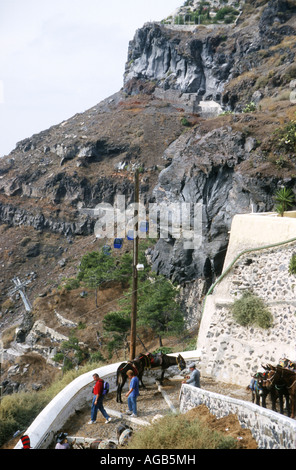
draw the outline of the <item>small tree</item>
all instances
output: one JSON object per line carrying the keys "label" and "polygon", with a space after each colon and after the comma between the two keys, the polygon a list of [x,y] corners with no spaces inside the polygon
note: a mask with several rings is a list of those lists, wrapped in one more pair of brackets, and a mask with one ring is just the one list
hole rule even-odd
{"label": "small tree", "polygon": [[289,121],[286,125],[282,127],[277,129],[274,133],[275,137],[275,146],[279,149],[285,152],[290,152],[295,153],[296,145],[296,121],[294,120]]}
{"label": "small tree", "polygon": [[127,336],[130,329],[130,316],[127,310],[117,311],[106,314],[103,320],[103,326],[104,330],[108,335],[109,340],[108,345],[109,354],[111,355],[114,349],[116,350],[124,346],[127,342]]}
{"label": "small tree", "polygon": [[176,300],[177,294],[175,287],[163,276],[156,277],[154,282],[148,279],[145,284],[139,295],[139,303],[138,307],[139,317],[139,324],[150,327],[159,337],[159,344],[162,348],[162,336],[169,334],[180,334],[184,329],[184,320],[180,305]]}
{"label": "small tree", "polygon": [[80,364],[86,359],[88,358],[88,353],[80,347],[78,339],[71,333],[69,340],[65,341],[61,344],[61,351],[55,355],[54,359],[58,362],[63,361],[63,372],[72,369],[76,364],[77,366]]}
{"label": "small tree", "polygon": [[82,258],[79,268],[79,272],[77,276],[77,279],[84,282],[90,288],[95,289],[95,293],[96,305],[97,307],[97,291],[99,286],[103,283],[115,279],[115,262],[113,257],[106,254],[102,252],[98,252],[94,251],[86,254]]}
{"label": "small tree", "polygon": [[133,267],[133,259],[132,254],[128,253],[124,253],[121,257],[119,266],[117,267],[117,271],[116,275],[118,280],[123,284],[121,285],[125,285],[129,283],[132,277]]}
{"label": "small tree", "polygon": [[280,215],[282,218],[283,216],[285,211],[286,211],[291,207],[293,206],[295,198],[293,191],[289,188],[280,188],[275,194],[275,200],[276,204],[275,209]]}

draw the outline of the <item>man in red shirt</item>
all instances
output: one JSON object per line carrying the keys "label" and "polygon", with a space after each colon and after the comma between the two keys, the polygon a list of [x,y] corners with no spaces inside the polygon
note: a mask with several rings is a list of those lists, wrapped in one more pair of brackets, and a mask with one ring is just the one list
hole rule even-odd
{"label": "man in red shirt", "polygon": [[88,424],[94,424],[96,421],[97,413],[98,409],[106,419],[105,423],[109,423],[111,420],[111,418],[106,411],[103,405],[103,386],[104,382],[99,376],[97,373],[93,374],[93,379],[95,380],[95,384],[93,388],[93,397],[91,411],[91,420]]}

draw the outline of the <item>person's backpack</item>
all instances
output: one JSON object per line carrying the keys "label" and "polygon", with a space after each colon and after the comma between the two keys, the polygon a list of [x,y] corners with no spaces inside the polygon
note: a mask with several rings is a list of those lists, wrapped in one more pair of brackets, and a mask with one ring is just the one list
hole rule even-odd
{"label": "person's backpack", "polygon": [[109,391],[109,383],[106,381],[104,381],[103,388],[103,396],[107,395]]}

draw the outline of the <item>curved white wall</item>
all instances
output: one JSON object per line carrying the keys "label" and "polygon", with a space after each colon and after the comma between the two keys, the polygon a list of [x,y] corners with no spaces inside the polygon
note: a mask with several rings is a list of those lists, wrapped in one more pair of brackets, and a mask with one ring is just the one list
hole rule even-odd
{"label": "curved white wall", "polygon": [[[97,373],[105,380],[109,382],[111,391],[116,389],[116,372],[119,366],[122,362],[117,363],[97,368],[78,377],[64,388],[42,411],[26,431],[30,438],[32,449],[44,448],[48,447],[52,441],[55,434],[62,429],[66,421],[74,414],[76,410],[82,409],[86,405],[91,403],[93,380],[92,374]],[[180,353],[183,357],[186,361],[190,361],[199,359],[199,355],[197,351],[189,351]],[[23,449],[20,440],[15,447],[15,449]],[[143,377],[151,375],[152,371],[147,371]],[[169,355],[172,356],[177,356],[179,353]]]}
{"label": "curved white wall", "polygon": [[[47,448],[56,433],[61,430],[64,424],[75,411],[80,409],[90,402],[92,394],[93,379],[92,375],[96,373],[110,384],[110,390],[115,389],[116,385],[116,371],[120,363],[97,368],[78,377],[64,388],[42,411],[26,431],[30,438],[32,449],[43,448]],[[18,442],[14,449],[22,448],[21,442]]]}

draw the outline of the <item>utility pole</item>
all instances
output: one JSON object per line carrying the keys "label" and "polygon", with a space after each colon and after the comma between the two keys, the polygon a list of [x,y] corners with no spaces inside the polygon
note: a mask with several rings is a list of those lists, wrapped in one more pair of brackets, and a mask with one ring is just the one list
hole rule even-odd
{"label": "utility pole", "polygon": [[134,200],[135,204],[134,209],[134,225],[133,248],[133,285],[132,298],[131,321],[130,349],[130,360],[133,360],[136,356],[136,330],[137,308],[137,300],[138,278],[138,273],[137,269],[138,261],[138,230],[139,226],[138,222],[139,204],[139,173],[136,169],[134,180]]}

